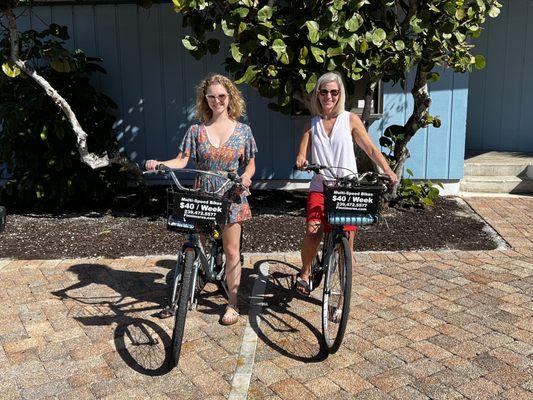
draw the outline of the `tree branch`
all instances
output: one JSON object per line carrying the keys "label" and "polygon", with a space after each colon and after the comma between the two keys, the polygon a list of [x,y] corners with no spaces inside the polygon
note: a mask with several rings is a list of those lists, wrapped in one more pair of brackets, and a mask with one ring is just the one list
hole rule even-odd
{"label": "tree branch", "polygon": [[417,13],[418,9],[418,0],[409,0],[409,8],[407,12],[407,14],[402,24],[402,34],[405,34],[408,30],[411,18]]}
{"label": "tree branch", "polygon": [[21,60],[19,54],[19,36],[16,24],[16,19],[13,12],[13,8],[18,2],[18,0],[8,0],[10,7],[6,7],[3,1],[0,0],[0,9],[7,16],[10,39],[10,57],[12,62],[22,71],[35,81],[64,113],[71,125],[77,139],[77,146],[81,161],[94,169],[105,167],[112,164],[119,165],[127,172],[131,174],[143,192],[147,189],[142,173],[137,165],[131,162],[125,157],[118,153],[110,155],[99,156],[88,151],[87,140],[87,134],[81,126],[74,112],[68,103],[50,84],[46,79],[38,74],[31,66],[27,65],[25,61]]}

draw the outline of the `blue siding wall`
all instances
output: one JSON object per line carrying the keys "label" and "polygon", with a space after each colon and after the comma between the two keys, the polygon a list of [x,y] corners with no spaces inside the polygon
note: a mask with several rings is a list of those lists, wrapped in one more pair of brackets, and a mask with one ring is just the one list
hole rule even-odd
{"label": "blue siding wall", "polygon": [[[222,63],[226,55],[220,53],[197,61],[182,48],[181,41],[183,35],[180,18],[169,4],[156,4],[147,10],[128,4],[113,5],[36,7],[26,12],[18,21],[20,28],[42,29],[45,23],[53,22],[69,26],[70,35],[69,48],[82,48],[89,55],[103,58],[107,74],[94,79],[94,84],[109,95],[118,105],[116,130],[123,149],[132,160],[173,158],[181,138],[194,117],[194,86],[210,72],[225,72]],[[440,129],[429,128],[420,131],[408,145],[412,156],[406,165],[414,171],[416,178],[445,179],[460,179],[463,173],[468,77],[441,70],[442,79],[429,88],[433,99],[432,114],[440,116],[443,123]],[[280,180],[306,177],[300,173],[293,175],[292,166],[304,120],[281,115],[267,109],[268,100],[262,99],[253,88],[242,87],[247,103],[248,121],[252,128],[259,148],[257,160],[258,178]],[[398,86],[385,85],[383,118],[371,126],[370,133],[376,143],[385,128],[391,124],[403,124],[410,113],[413,101],[410,93]]]}
{"label": "blue siding wall", "polygon": [[476,150],[491,150],[533,152],[533,0],[504,0],[501,14],[498,18],[489,20],[485,27],[485,31],[477,42],[478,52],[486,56],[487,66],[484,70],[472,73],[470,77],[470,93],[468,105],[466,148]]}

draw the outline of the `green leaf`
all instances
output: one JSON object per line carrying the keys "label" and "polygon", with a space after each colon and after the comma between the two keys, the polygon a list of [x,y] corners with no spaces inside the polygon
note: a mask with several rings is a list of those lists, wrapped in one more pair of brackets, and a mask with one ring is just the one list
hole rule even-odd
{"label": "green leaf", "polygon": [[440,74],[436,72],[432,72],[428,74],[427,75],[427,80],[432,83],[437,82],[440,78]]}
{"label": "green leaf", "polygon": [[384,30],[380,28],[377,28],[372,34],[372,40],[373,44],[379,47],[381,46],[387,35],[386,34]]}
{"label": "green leaf", "polygon": [[489,10],[488,13],[489,16],[493,18],[494,18],[498,17],[500,13],[500,9],[497,6],[493,5],[492,5]]}
{"label": "green leaf", "polygon": [[272,7],[271,7],[267,5],[267,6],[262,7],[258,12],[257,16],[259,21],[264,22],[268,20],[272,17],[273,13],[273,11]]}
{"label": "green leaf", "polygon": [[341,46],[334,48],[328,48],[327,51],[327,56],[329,57],[333,57],[344,54],[343,53],[343,49]]}
{"label": "green leaf", "polygon": [[364,54],[368,49],[368,45],[367,41],[365,37],[363,37],[363,38],[360,45],[360,52]]}
{"label": "green leaf", "polygon": [[298,58],[300,64],[305,65],[307,64],[309,51],[307,47],[305,45],[302,49],[301,47]]}
{"label": "green leaf", "polygon": [[334,59],[329,59],[326,69],[329,71],[334,71],[337,67],[337,65]]}
{"label": "green leaf", "polygon": [[174,4],[174,10],[179,13],[184,9],[186,3],[185,0],[172,0]]}
{"label": "green leaf", "polygon": [[260,41],[260,44],[263,46],[267,46],[268,44],[268,38],[261,34],[258,34],[257,37]]}
{"label": "green leaf", "polygon": [[420,27],[420,23],[423,21],[420,18],[414,17],[410,20],[410,25],[415,33],[420,33],[424,30]]}
{"label": "green leaf", "polygon": [[394,139],[396,138],[403,133],[404,129],[404,127],[400,125],[391,125],[386,128],[384,132],[384,136],[390,138]]}
{"label": "green leaf", "polygon": [[316,74],[312,74],[306,83],[305,88],[307,92],[307,93],[311,93],[315,87],[317,82],[318,78]]}
{"label": "green leaf", "polygon": [[21,70],[10,60],[11,61],[7,61],[2,64],[2,69],[5,74],[9,77],[14,78],[18,76],[21,72]]}
{"label": "green leaf", "polygon": [[319,39],[320,35],[319,30],[319,26],[317,22],[315,21],[306,21],[305,25],[308,29],[308,35],[307,35],[311,43],[317,43]]}
{"label": "green leaf", "polygon": [[221,23],[221,27],[225,35],[231,37],[234,35],[234,29],[230,29],[227,24],[227,21],[224,19],[222,19]]}
{"label": "green leaf", "polygon": [[455,12],[455,18],[459,20],[461,20],[465,18],[466,16],[465,10],[461,8],[458,8]]}
{"label": "green leaf", "polygon": [[396,50],[401,51],[405,49],[405,43],[401,40],[397,40],[394,42]]}
{"label": "green leaf", "polygon": [[234,83],[238,84],[245,83],[249,83],[253,81],[259,71],[260,70],[257,70],[255,65],[250,65],[246,70],[243,76]]}
{"label": "green leaf", "polygon": [[286,55],[287,46],[286,45],[282,39],[275,39],[272,45],[271,44],[271,49],[275,51],[277,56],[278,61],[283,55]]}
{"label": "green leaf", "polygon": [[484,56],[480,55],[476,55],[475,58],[475,65],[476,69],[480,70],[485,68],[486,64],[486,60],[485,60]]}
{"label": "green leaf", "polygon": [[240,63],[243,56],[243,55],[240,51],[239,47],[234,43],[231,43],[230,47],[230,51],[233,58],[236,62]]}
{"label": "green leaf", "polygon": [[237,15],[241,18],[243,18],[247,16],[249,12],[249,9],[244,7],[239,7],[231,12],[231,14],[236,16]]}
{"label": "green leaf", "polygon": [[454,15],[456,11],[456,7],[454,3],[450,1],[444,4],[444,10],[451,15]]}
{"label": "green leaf", "polygon": [[463,43],[466,39],[466,36],[463,34],[457,31],[455,31],[454,34],[459,43]]}
{"label": "green leaf", "polygon": [[314,46],[311,46],[311,52],[313,55],[316,61],[320,63],[324,62],[324,57],[326,54],[326,52],[324,50]]}
{"label": "green leaf", "polygon": [[240,22],[238,26],[237,32],[239,35],[247,29],[247,25],[243,22]]}
{"label": "green leaf", "polygon": [[354,14],[350,19],[346,20],[345,24],[344,25],[346,29],[350,32],[355,32],[359,29],[363,22],[363,21],[362,17],[358,14]]}
{"label": "green leaf", "polygon": [[41,131],[40,136],[41,140],[45,141],[47,139],[48,133],[48,129],[46,125],[44,125]]}
{"label": "green leaf", "polygon": [[198,48],[198,43],[199,43],[197,39],[193,37],[187,35],[186,37],[182,39],[182,43],[185,48],[190,51],[197,50]]}

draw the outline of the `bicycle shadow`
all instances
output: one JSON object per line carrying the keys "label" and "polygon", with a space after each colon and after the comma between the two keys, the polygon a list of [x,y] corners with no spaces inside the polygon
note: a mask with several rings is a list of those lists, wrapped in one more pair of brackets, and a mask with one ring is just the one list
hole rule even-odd
{"label": "bicycle shadow", "polygon": [[277,266],[270,270],[266,279],[265,292],[263,296],[263,306],[261,312],[249,312],[250,324],[259,338],[269,347],[282,355],[295,360],[308,363],[320,362],[327,358],[328,354],[322,342],[322,333],[304,315],[320,310],[321,301],[313,297],[305,297],[295,292],[292,287],[292,276],[300,270],[290,263],[272,259],[264,259],[256,262],[253,269],[256,279],[261,279],[262,275],[260,271],[261,264],[267,262]]}
{"label": "bicycle shadow", "polygon": [[114,330],[114,341],[117,352],[126,364],[136,371],[145,375],[158,376],[170,372],[169,366],[171,338],[159,324],[146,318],[137,316],[141,313],[161,308],[162,292],[168,289],[164,283],[158,281],[165,275],[158,273],[114,269],[106,265],[91,263],[71,265],[68,271],[77,275],[78,281],[68,287],[51,293],[65,302],[68,310],[67,314],[85,326],[116,326]]}

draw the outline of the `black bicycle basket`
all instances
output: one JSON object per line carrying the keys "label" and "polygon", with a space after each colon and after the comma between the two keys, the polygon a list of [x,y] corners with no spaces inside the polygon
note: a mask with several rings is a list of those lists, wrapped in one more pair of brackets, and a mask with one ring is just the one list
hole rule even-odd
{"label": "black bicycle basket", "polygon": [[326,216],[329,224],[336,225],[368,225],[376,222],[380,204],[380,196],[384,189],[381,185],[370,185],[352,186],[340,185],[336,183],[324,182],[324,204]]}
{"label": "black bicycle basket", "polygon": [[168,214],[167,227],[172,230],[181,232],[202,231],[206,231],[216,224],[222,225],[226,223],[228,218],[230,203],[228,199],[203,192],[199,192],[193,193],[180,191],[173,188],[167,188],[167,212]]}

